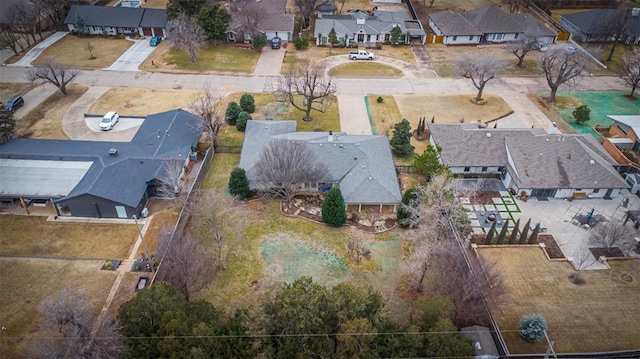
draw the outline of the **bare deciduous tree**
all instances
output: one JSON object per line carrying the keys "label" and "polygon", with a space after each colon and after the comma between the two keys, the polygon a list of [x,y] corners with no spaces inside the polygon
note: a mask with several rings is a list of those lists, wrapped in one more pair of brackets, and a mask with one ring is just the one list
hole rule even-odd
{"label": "bare deciduous tree", "polygon": [[35,83],[38,82],[49,83],[55,85],[63,95],[67,95],[67,85],[79,74],[79,70],[75,69],[67,68],[57,65],[52,59],[48,59],[43,65],[30,70],[27,75],[28,80]]}
{"label": "bare deciduous tree", "polygon": [[629,96],[633,97],[636,89],[640,84],[640,52],[636,51],[628,51],[623,55],[624,65],[620,74],[621,78],[625,84],[631,87],[631,92]]}
{"label": "bare deciduous tree", "polygon": [[168,157],[163,162],[160,178],[157,182],[156,191],[159,196],[162,197],[174,198],[179,197],[184,193],[183,189],[184,177],[183,177],[185,169],[184,167],[185,159],[174,157]]}
{"label": "bare deciduous tree", "polygon": [[226,196],[212,188],[199,193],[195,196],[196,200],[188,204],[187,210],[190,216],[189,229],[193,236],[207,242],[207,247],[213,255],[213,261],[212,265],[216,273],[225,270],[227,261],[244,235],[244,228],[243,221],[246,216],[240,204],[231,196]]}
{"label": "bare deciduous tree", "polygon": [[595,262],[594,258],[590,251],[586,248],[582,248],[574,253],[571,262],[576,272],[570,275],[570,279],[573,283],[578,284],[583,284],[584,282],[581,276],[582,271],[587,268]]}
{"label": "bare deciduous tree", "polygon": [[198,116],[201,120],[200,126],[203,128],[197,129],[206,131],[211,141],[215,140],[220,129],[224,123],[223,110],[221,107],[221,101],[224,95],[211,87],[206,86],[188,106],[190,111]]}
{"label": "bare deciduous tree", "polygon": [[[67,288],[61,291],[57,297],[48,297],[40,303],[39,310],[46,335],[38,340],[31,348],[34,357],[60,358],[112,358],[117,357],[123,348],[123,337],[119,331],[118,323],[107,318],[101,323],[97,323],[88,298],[79,293]],[[92,329],[98,324],[92,338]]]}
{"label": "bare deciduous tree", "polygon": [[263,5],[258,2],[247,0],[239,0],[231,3],[230,8],[230,13],[234,19],[240,23],[241,27],[240,31],[242,36],[248,35],[253,38],[260,33],[261,25],[264,20],[264,12]]}
{"label": "bare deciduous tree", "polygon": [[608,10],[607,16],[602,16],[595,19],[594,29],[596,34],[592,35],[593,39],[603,42],[611,42],[612,46],[608,55],[606,61],[611,61],[616,48],[620,40],[627,37],[630,29],[631,9],[616,9],[612,10]]}
{"label": "bare deciduous tree", "polygon": [[304,143],[300,143],[296,141],[278,141],[272,140],[263,150],[259,158],[254,167],[255,178],[260,187],[260,190],[283,198],[290,204],[293,197],[308,185],[317,186],[318,181],[323,183],[329,173],[328,168],[325,164],[319,161],[315,155]]}
{"label": "bare deciduous tree", "polygon": [[591,231],[590,240],[597,245],[606,249],[608,255],[611,250],[617,247],[624,253],[632,248],[634,242],[635,232],[630,228],[617,222],[610,222],[606,224],[597,226]]}
{"label": "bare deciduous tree", "polygon": [[7,48],[11,50],[17,56],[24,48],[20,42],[21,36],[13,31],[11,25],[7,25],[7,27],[0,27],[0,48]]}
{"label": "bare deciduous tree", "polygon": [[531,36],[526,34],[526,31],[519,39],[517,42],[511,43],[507,45],[507,50],[518,58],[518,62],[516,66],[521,68],[524,67],[524,60],[527,54],[533,51],[537,51],[540,49],[539,40],[536,36]]}
{"label": "bare deciduous tree", "polygon": [[216,270],[215,261],[211,252],[207,250],[200,240],[187,231],[182,236],[177,236],[172,243],[167,243],[170,239],[170,234],[166,235],[167,231],[163,231],[158,253],[159,258],[162,262],[161,271],[158,275],[159,278],[170,283],[174,286],[184,295],[188,302],[194,293],[208,286],[215,277],[218,271]]}
{"label": "bare deciduous tree", "polygon": [[203,31],[194,18],[190,17],[184,13],[180,13],[176,19],[168,21],[167,26],[168,37],[169,39],[177,49],[185,48],[189,54],[192,63],[197,63],[196,49],[201,45],[205,38]]}
{"label": "bare deciduous tree", "polygon": [[303,29],[307,29],[310,25],[310,18],[313,13],[315,6],[316,0],[295,0],[295,4],[298,8],[302,21],[301,25]]}
{"label": "bare deciduous tree", "polygon": [[515,13],[519,12],[520,8],[520,1],[522,0],[508,0],[509,10],[510,13]]}
{"label": "bare deciduous tree", "polygon": [[317,63],[311,64],[307,62],[298,60],[280,76],[270,83],[271,91],[274,95],[276,101],[290,103],[297,109],[305,112],[304,121],[312,121],[311,111],[325,112],[329,105],[332,99],[332,95],[336,92],[336,86],[332,79],[325,77],[325,70],[323,66]]}
{"label": "bare deciduous tree", "polygon": [[349,252],[349,254],[356,264],[360,264],[363,258],[364,259],[370,260],[372,256],[371,250],[366,246],[364,235],[361,231],[357,231],[354,235],[353,239],[347,244],[347,248]]}
{"label": "bare deciduous tree", "polygon": [[92,41],[87,41],[86,46],[86,48],[90,55],[89,58],[89,60],[93,60],[97,58],[93,55],[94,46],[95,47],[91,42]]}
{"label": "bare deciduous tree", "polygon": [[499,305],[508,291],[500,272],[495,267],[495,262],[484,260],[471,271],[466,263],[462,249],[452,238],[448,240],[440,241],[433,248],[433,254],[430,259],[433,269],[429,274],[427,285],[430,292],[444,297],[452,301],[455,306],[453,322],[460,327],[473,324],[487,323],[488,311],[485,304],[485,299],[495,305]]}
{"label": "bare deciduous tree", "polygon": [[456,60],[457,71],[459,75],[470,79],[478,91],[474,101],[482,101],[483,92],[487,83],[495,78],[497,71],[505,67],[506,63],[501,57],[494,55],[485,55],[481,57],[469,55],[463,55]]}
{"label": "bare deciduous tree", "polygon": [[556,101],[556,93],[561,85],[574,86],[581,77],[583,73],[587,68],[588,64],[588,59],[580,52],[571,53],[562,47],[549,51],[543,55],[541,67],[548,85],[551,91],[547,101],[551,103]]}

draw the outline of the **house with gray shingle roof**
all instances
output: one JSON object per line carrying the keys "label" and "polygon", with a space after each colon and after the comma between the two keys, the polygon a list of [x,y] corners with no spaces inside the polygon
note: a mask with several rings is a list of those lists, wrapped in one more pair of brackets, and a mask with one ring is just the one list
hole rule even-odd
{"label": "house with gray shingle roof", "polygon": [[384,43],[389,41],[391,32],[394,27],[400,27],[402,34],[401,42],[407,44],[413,39],[418,39],[423,45],[426,38],[426,34],[422,25],[419,20],[415,20],[409,19],[405,13],[401,11],[374,11],[372,15],[363,11],[354,11],[350,14],[346,15],[325,15],[321,18],[316,19],[315,24],[315,28],[316,46],[329,45],[329,34],[332,28],[335,30],[338,41],[341,45],[348,46],[354,43],[369,47],[374,47],[376,43]]}
{"label": "house with gray shingle roof", "polygon": [[359,211],[364,206],[375,206],[381,209],[385,206],[392,206],[394,211],[402,198],[387,136],[365,135],[349,135],[343,132],[297,132],[297,123],[292,121],[250,120],[247,124],[240,160],[239,167],[245,169],[251,188],[258,189],[259,185],[255,180],[254,166],[259,159],[262,151],[271,141],[298,141],[304,143],[315,155],[318,160],[326,164],[329,170],[328,178],[311,189],[307,185],[306,188],[316,192],[329,190],[333,185],[339,187],[348,206],[358,206]]}
{"label": "house with gray shingle roof", "polygon": [[51,201],[59,216],[110,218],[129,218],[133,215],[140,216],[148,198],[155,195],[157,186],[166,176],[167,167],[163,164],[169,159],[188,164],[190,152],[197,147],[201,131],[197,129],[200,122],[198,117],[183,110],[174,110],[147,116],[130,142],[86,141],[16,138],[0,145],[0,200],[10,202],[36,200]]}
{"label": "house with gray shingle roof", "polygon": [[451,169],[452,173],[494,176],[499,174],[505,186],[519,193],[525,192],[530,196],[539,197],[570,198],[577,192],[585,193],[589,198],[616,197],[629,186],[615,169],[617,163],[591,135],[581,134],[557,134],[552,131],[546,132],[541,129],[496,129],[480,128],[475,124],[429,124],[431,145],[441,147],[440,162]]}
{"label": "house with gray shingle roof", "polygon": [[[293,14],[289,13],[286,7],[287,1],[283,0],[249,0],[244,2],[244,6],[248,7],[248,16],[244,17],[241,9],[230,12],[231,18],[226,30],[227,41],[249,43],[256,34],[264,34],[268,41],[277,36],[284,41],[293,41],[293,36],[295,17]],[[259,15],[256,28],[247,28],[248,24],[252,22],[255,14]],[[245,21],[247,17],[250,21]]]}
{"label": "house with gray shingle roof", "polygon": [[71,33],[80,32],[85,32],[89,34],[96,35],[114,36],[118,34],[153,36],[159,36],[166,37],[165,31],[167,23],[166,9],[156,9],[81,5],[72,5],[64,22]]}
{"label": "house with gray shingle roof", "polygon": [[429,25],[436,35],[443,37],[443,43],[450,45],[461,44],[477,44],[483,42],[499,43],[503,42],[516,41],[524,35],[537,38],[539,42],[550,43],[555,41],[557,33],[546,26],[531,14],[513,14],[504,12],[499,5],[492,5],[460,13],[456,13],[450,10],[441,11],[430,15]]}
{"label": "house with gray shingle roof", "polygon": [[598,9],[575,13],[561,15],[560,24],[572,34],[572,38],[578,41],[591,42],[608,41],[612,41],[611,26],[615,25],[619,22],[626,22],[624,29],[624,34],[619,35],[623,43],[640,44],[640,9],[635,8],[633,9]]}

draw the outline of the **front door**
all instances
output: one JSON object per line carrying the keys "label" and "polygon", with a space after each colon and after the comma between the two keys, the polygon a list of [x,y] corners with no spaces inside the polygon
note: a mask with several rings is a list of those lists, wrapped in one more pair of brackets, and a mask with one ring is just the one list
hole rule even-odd
{"label": "front door", "polygon": [[358,40],[357,40],[359,43],[364,42],[364,34],[358,34]]}
{"label": "front door", "polygon": [[613,191],[613,189],[608,189],[606,192],[604,197],[606,198],[610,198],[611,195]]}

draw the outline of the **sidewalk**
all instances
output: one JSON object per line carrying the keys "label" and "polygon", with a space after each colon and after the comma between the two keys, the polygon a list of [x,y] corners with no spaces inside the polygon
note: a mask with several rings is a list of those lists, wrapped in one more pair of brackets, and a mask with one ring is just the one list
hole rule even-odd
{"label": "sidewalk", "polygon": [[59,31],[49,37],[32,48],[23,58],[16,62],[7,66],[17,67],[30,67],[32,62],[48,47],[62,38],[69,33],[64,31]]}

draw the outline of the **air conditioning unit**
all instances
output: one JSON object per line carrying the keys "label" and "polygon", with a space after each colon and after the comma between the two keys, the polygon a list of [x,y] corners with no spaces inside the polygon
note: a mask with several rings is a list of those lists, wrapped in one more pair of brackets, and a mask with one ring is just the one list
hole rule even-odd
{"label": "air conditioning unit", "polygon": [[145,218],[149,215],[149,211],[147,207],[146,207],[141,211],[141,215],[144,219]]}

